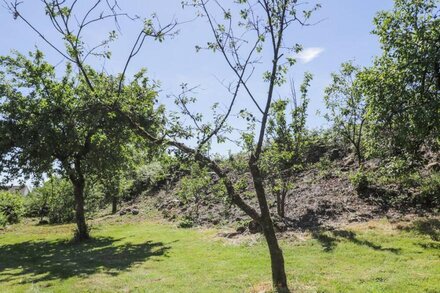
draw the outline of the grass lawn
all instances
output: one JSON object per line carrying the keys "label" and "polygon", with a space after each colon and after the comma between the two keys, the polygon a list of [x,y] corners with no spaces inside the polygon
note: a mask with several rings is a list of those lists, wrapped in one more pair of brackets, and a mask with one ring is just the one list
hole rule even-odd
{"label": "grass lawn", "polygon": [[[180,229],[168,224],[155,221],[136,223],[108,223],[94,224],[92,232],[94,239],[82,244],[69,243],[74,225],[43,226],[19,224],[0,234],[0,292],[6,292],[261,292],[270,287],[270,273],[268,255],[264,242],[256,236],[235,240],[220,239],[217,235],[219,230]],[[422,221],[405,229],[399,229],[384,220],[349,227],[337,231],[293,236],[282,241],[290,287],[295,292],[440,292],[440,237],[438,220]]]}

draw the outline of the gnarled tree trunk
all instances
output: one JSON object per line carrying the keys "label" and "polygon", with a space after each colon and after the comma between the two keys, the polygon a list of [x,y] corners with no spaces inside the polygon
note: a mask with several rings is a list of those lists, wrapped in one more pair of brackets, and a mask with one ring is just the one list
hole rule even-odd
{"label": "gnarled tree trunk", "polygon": [[90,238],[88,229],[85,218],[84,205],[84,194],[85,182],[83,178],[75,180],[73,183],[74,187],[75,207],[75,214],[77,226],[77,230],[76,239],[80,241],[86,240]]}
{"label": "gnarled tree trunk", "polygon": [[75,210],[75,215],[77,226],[77,230],[75,235],[75,239],[79,241],[83,241],[90,238],[89,231],[86,223],[85,216],[85,211],[84,206],[85,202],[84,197],[85,183],[85,179],[81,166],[80,158],[76,156],[73,167],[65,161],[63,161],[63,165],[67,172],[70,180],[74,188]]}

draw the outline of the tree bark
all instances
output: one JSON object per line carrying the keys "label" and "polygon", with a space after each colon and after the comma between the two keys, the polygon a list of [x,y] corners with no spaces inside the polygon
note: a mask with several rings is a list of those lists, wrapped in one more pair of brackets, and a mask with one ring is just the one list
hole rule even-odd
{"label": "tree bark", "polygon": [[285,216],[285,206],[286,194],[283,189],[283,191],[277,192],[276,198],[277,202],[277,213],[279,217],[284,218]]}
{"label": "tree bark", "polygon": [[[82,241],[90,239],[89,231],[86,223],[85,216],[84,205],[85,201],[84,198],[85,182],[86,182],[81,166],[81,159],[79,155],[77,155],[74,160],[73,164],[69,162],[63,158],[59,158],[63,165],[73,186],[74,190],[75,208],[75,217],[77,225],[77,230],[75,234],[75,239],[78,241]],[[88,148],[88,144],[86,141],[86,149]]]}
{"label": "tree bark", "polygon": [[355,151],[358,162],[358,167],[361,168],[363,164],[364,159],[363,156],[362,150],[360,144],[360,143],[355,145]]}
{"label": "tree bark", "polygon": [[260,221],[269,250],[271,262],[272,276],[273,285],[276,292],[290,292],[288,288],[284,262],[283,252],[279,246],[269,208],[267,201],[261,172],[257,164],[256,156],[252,155],[249,164],[250,169],[261,213]]}
{"label": "tree bark", "polygon": [[117,211],[117,207],[118,201],[116,196],[112,196],[112,214],[115,214]]}
{"label": "tree bark", "polygon": [[78,179],[73,182],[74,187],[75,205],[75,212],[77,228],[76,240],[81,241],[89,239],[90,237],[88,229],[85,218],[84,205],[84,191],[85,183],[84,179]]}
{"label": "tree bark", "polygon": [[284,186],[282,192],[281,197],[281,201],[279,215],[282,218],[286,217],[285,216],[285,207],[287,191]]}
{"label": "tree bark", "polygon": [[281,218],[283,213],[282,209],[282,205],[281,192],[276,192],[276,197],[277,209],[277,213]]}
{"label": "tree bark", "polygon": [[268,247],[270,255],[271,262],[272,276],[272,280],[274,288],[277,292],[285,293],[286,292],[290,292],[288,288],[285,270],[285,267],[283,253],[279,246],[278,242],[273,225],[272,220],[267,221],[267,219],[262,219],[263,223],[262,222],[263,231]]}

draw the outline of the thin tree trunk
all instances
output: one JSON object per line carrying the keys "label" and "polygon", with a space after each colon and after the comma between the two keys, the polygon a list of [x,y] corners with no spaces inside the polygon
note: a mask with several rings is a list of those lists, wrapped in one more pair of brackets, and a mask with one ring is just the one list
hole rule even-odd
{"label": "thin tree trunk", "polygon": [[358,164],[359,168],[362,166],[363,162],[363,157],[361,149],[362,148],[358,145],[355,146],[355,147],[357,159],[358,159]]}
{"label": "thin tree trunk", "polygon": [[282,212],[283,214],[282,207],[282,201],[280,192],[276,192],[276,197],[277,209],[277,213],[281,218],[282,216]]}
{"label": "thin tree trunk", "polygon": [[112,196],[112,214],[115,214],[117,211],[117,207],[118,201],[116,196]]}
{"label": "thin tree trunk", "polygon": [[[262,226],[263,230],[269,249],[271,260],[272,276],[274,289],[278,292],[284,293],[289,291],[285,272],[284,259],[282,251],[278,244],[265,194],[261,173],[257,165],[255,156],[252,156],[249,162],[250,169],[254,183],[255,189],[261,212],[261,215],[253,208],[246,203],[235,191],[233,184],[224,171],[214,161],[200,153],[186,146],[185,144],[173,141],[165,141],[166,144],[177,148],[185,153],[194,155],[196,160],[203,165],[208,167],[216,173],[223,182],[231,201],[248,215]],[[142,127],[129,117],[128,117],[133,126],[138,130],[143,137],[157,142],[158,141],[142,128]]]}
{"label": "thin tree trunk", "polygon": [[284,218],[285,216],[285,206],[286,194],[284,191],[280,191],[282,192],[277,193],[277,213],[279,217]]}
{"label": "thin tree trunk", "polygon": [[285,216],[285,206],[287,191],[284,187],[281,195],[281,203],[279,216],[282,218],[286,217]]}
{"label": "thin tree trunk", "polygon": [[265,238],[269,249],[271,261],[272,277],[273,285],[276,292],[289,292],[285,270],[283,253],[278,243],[268,205],[267,201],[261,173],[256,161],[256,159],[252,154],[249,164],[250,169],[253,180],[255,190],[261,212],[260,224],[262,227]]}
{"label": "thin tree trunk", "polygon": [[287,283],[283,253],[279,246],[278,242],[273,225],[272,221],[266,221],[266,219],[262,219],[265,223],[262,224],[264,234],[269,250],[271,262],[272,276],[272,280],[274,288],[277,292],[290,292],[288,288]]}
{"label": "thin tree trunk", "polygon": [[83,179],[78,179],[73,182],[74,186],[75,205],[77,229],[76,240],[81,241],[86,240],[90,238],[88,229],[85,218],[84,205],[84,191],[85,183]]}

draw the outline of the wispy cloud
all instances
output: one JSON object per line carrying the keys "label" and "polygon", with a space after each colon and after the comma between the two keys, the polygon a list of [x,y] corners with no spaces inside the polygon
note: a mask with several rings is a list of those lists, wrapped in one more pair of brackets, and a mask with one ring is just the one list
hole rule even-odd
{"label": "wispy cloud", "polygon": [[319,56],[324,50],[324,48],[316,47],[311,47],[303,50],[299,53],[298,53],[296,57],[303,63],[305,64],[310,62]]}

